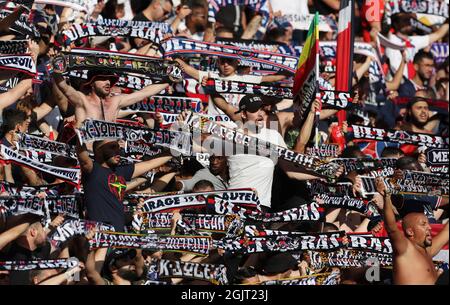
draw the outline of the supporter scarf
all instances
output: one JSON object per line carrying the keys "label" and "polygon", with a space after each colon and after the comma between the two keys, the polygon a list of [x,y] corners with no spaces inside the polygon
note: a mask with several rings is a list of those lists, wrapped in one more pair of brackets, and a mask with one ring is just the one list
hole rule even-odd
{"label": "supporter scarf", "polygon": [[386,167],[386,168],[375,170],[370,171],[368,174],[368,175],[376,178],[377,177],[389,177],[393,175],[394,175],[395,171],[396,170],[392,167]]}
{"label": "supporter scarf", "polygon": [[416,180],[408,179],[385,179],[384,181],[386,186],[390,189],[393,194],[426,194],[430,196],[437,195],[449,195],[449,186],[420,184]]}
{"label": "supporter scarf", "polygon": [[11,184],[6,181],[0,181],[0,192],[8,192],[12,196],[17,195],[22,197],[26,197],[35,196],[40,192],[44,192],[48,195],[53,196],[58,196],[60,192],[60,189],[65,187],[65,183],[56,184],[52,185],[38,186],[28,186]]}
{"label": "supporter scarf", "polygon": [[[214,199],[218,199],[226,201],[236,205],[242,205],[255,209],[259,204],[259,199],[256,194],[255,191],[246,189],[235,189],[237,190],[215,191],[209,192],[193,193],[151,197],[144,200],[142,211],[144,212],[151,213],[162,212],[175,209],[185,209],[187,208],[206,207],[206,204],[210,198],[214,201]],[[138,196],[128,195],[127,199],[132,198],[136,199],[144,196],[136,195]]]}
{"label": "supporter scarf", "polygon": [[154,29],[158,29],[164,33],[171,33],[172,31],[170,24],[162,22],[140,21],[129,20],[115,19],[107,19],[103,18],[96,21],[96,26],[116,27],[120,28],[121,27],[136,27]]}
{"label": "supporter scarf", "polygon": [[59,248],[64,243],[70,239],[75,236],[80,235],[84,236],[92,230],[99,231],[115,231],[113,226],[99,222],[89,220],[81,219],[71,219],[65,221],[59,226],[55,230],[49,237],[50,242],[54,247]]}
{"label": "supporter scarf", "polygon": [[101,248],[105,247],[112,248],[128,248],[151,249],[166,251],[183,252],[191,253],[201,255],[208,255],[213,242],[210,237],[200,236],[158,236],[153,234],[149,235],[133,234],[97,232],[94,237],[89,241],[91,248]]}
{"label": "supporter scarf", "polygon": [[353,190],[352,183],[348,182],[343,182],[334,184],[322,182],[323,181],[314,180],[306,183],[310,191],[311,196],[312,195],[319,194],[330,194],[338,196],[346,196],[353,197]]}
{"label": "supporter scarf", "polygon": [[70,258],[68,259],[59,259],[37,260],[31,260],[9,261],[0,261],[0,270],[19,271],[37,270],[52,269],[66,269],[73,268],[78,266],[78,259],[74,258]]}
{"label": "supporter scarf", "polygon": [[180,132],[165,130],[154,130],[149,128],[139,127],[132,127],[122,124],[105,121],[87,119],[83,122],[83,126],[79,129],[77,129],[77,134],[82,142],[89,142],[108,139],[120,139],[133,142],[143,140],[148,144],[152,144],[163,147],[166,147],[186,155],[191,155],[191,134],[189,133]]}
{"label": "supporter scarf", "polygon": [[313,202],[309,204],[301,205],[300,207],[274,213],[260,213],[258,212],[246,213],[245,218],[250,220],[262,222],[279,222],[302,221],[318,221],[324,218],[324,208],[320,207],[318,203]]}
{"label": "supporter scarf", "polygon": [[0,91],[1,93],[6,92],[13,88],[19,83],[20,79],[19,77],[14,77],[9,79],[4,83],[5,84],[0,85]]}
{"label": "supporter scarf", "polygon": [[304,276],[298,278],[274,280],[265,281],[260,283],[260,285],[288,285],[295,286],[314,285],[312,286],[321,285],[339,285],[338,275],[339,277],[340,273],[338,272],[333,272],[329,273],[325,273],[315,274]]}
{"label": "supporter scarf", "polygon": [[4,196],[0,197],[0,205],[7,207],[10,214],[15,215],[30,213],[41,216],[49,215],[49,213],[56,214],[63,214],[69,217],[78,218],[80,214],[76,197],[73,195],[65,195],[56,197],[52,196],[48,196],[44,199],[35,196],[31,197],[20,197],[22,196]]}
{"label": "supporter scarf", "polygon": [[0,54],[23,54],[27,52],[28,46],[28,42],[25,40],[9,40],[5,41],[0,41]]}
{"label": "supporter scarf", "polygon": [[448,10],[448,4],[445,0],[441,2],[432,0],[418,0],[413,2],[409,0],[390,0],[385,2],[386,7],[390,13],[392,15],[400,13],[412,13],[417,14],[417,13],[433,15],[441,16],[447,18],[449,17]]}
{"label": "supporter scarf", "polygon": [[[167,127],[175,123],[179,115],[177,114],[166,113],[160,112],[162,119],[161,125]],[[200,117],[203,117],[209,120],[217,122],[231,122],[231,119],[226,115],[217,115],[199,114]]]}
{"label": "supporter scarf", "polygon": [[157,281],[147,280],[148,281],[144,281],[146,282],[141,285],[170,285],[169,283],[161,281]]}
{"label": "supporter scarf", "polygon": [[23,149],[25,148],[20,148],[20,151],[24,152],[26,156],[35,161],[43,163],[48,163],[46,164],[53,162],[53,156],[51,153],[45,152],[40,152],[29,150]]}
{"label": "supporter scarf", "polygon": [[447,176],[449,172],[448,167],[449,158],[448,157],[449,153],[448,149],[429,149],[426,151],[427,159],[427,167],[430,169],[432,173],[440,173],[447,174]]}
{"label": "supporter scarf", "polygon": [[59,0],[35,0],[33,1],[37,4],[54,5],[63,7],[72,8],[73,10],[80,11],[88,12],[87,1],[85,0],[63,0],[65,1]]}
{"label": "supporter scarf", "polygon": [[256,228],[258,227],[255,225],[246,225],[244,228],[244,236],[251,237],[263,237],[284,236],[288,236],[292,237],[304,235],[306,233],[300,232],[288,231],[272,230]]}
{"label": "supporter scarf", "polygon": [[77,159],[76,153],[74,148],[65,143],[54,141],[39,137],[23,133],[20,135],[19,148],[25,150],[33,150],[43,152],[47,152],[52,154],[69,158]]}
{"label": "supporter scarf", "polygon": [[438,65],[443,63],[449,55],[449,47],[448,43],[433,43],[431,47],[431,53],[433,54],[433,58],[436,64],[438,64]]}
{"label": "supporter scarf", "polygon": [[438,136],[431,135],[427,134],[415,133],[406,131],[398,130],[385,130],[380,128],[376,128],[357,125],[352,125],[353,133],[355,139],[364,139],[382,141],[392,142],[404,144],[410,144],[438,148],[447,148],[449,143],[449,139]]}
{"label": "supporter scarf", "polygon": [[334,250],[343,247],[342,239],[345,235],[345,232],[341,232],[321,233],[298,235],[292,237],[288,236],[259,237],[227,239],[227,237],[218,242],[218,248],[223,249],[232,253],[246,254],[268,252],[280,252],[304,250]]}
{"label": "supporter scarf", "polygon": [[168,34],[157,28],[149,28],[143,27],[123,26],[119,27],[111,26],[106,26],[89,23],[84,24],[73,24],[70,29],[63,32],[63,41],[65,46],[69,46],[71,43],[86,37],[99,36],[125,37],[134,38],[139,38],[151,41],[158,44],[163,40],[165,34]]}
{"label": "supporter scarf", "polygon": [[442,175],[438,174],[423,172],[418,171],[404,170],[403,173],[403,179],[407,180],[411,180],[415,181],[416,184],[437,185],[448,187],[449,187],[449,183],[448,174],[446,178]]}
{"label": "supporter scarf", "polygon": [[344,166],[345,173],[350,173],[348,172],[355,171],[360,172],[373,170],[391,168],[395,168],[396,166],[397,159],[393,158],[369,159],[370,158],[365,159],[351,158],[338,158],[330,160],[332,162]]}
{"label": "supporter scarf", "polygon": [[323,104],[324,109],[332,108],[333,109],[348,109],[352,107],[353,106],[352,101],[352,99],[349,92],[344,92],[328,90],[320,90],[321,98],[321,100]]}
{"label": "supporter scarf", "polygon": [[211,232],[222,233],[227,232],[230,226],[237,218],[235,215],[219,215],[197,214],[182,214],[182,220],[187,224],[200,231],[206,231]]}
{"label": "supporter scarf", "polygon": [[428,26],[420,21],[414,18],[411,18],[410,20],[410,24],[413,29],[420,31],[424,34],[427,35],[427,34],[431,34],[433,31],[432,27]]}
{"label": "supporter scarf", "polygon": [[132,142],[127,141],[126,144],[125,149],[125,153],[127,157],[132,156],[139,155],[153,157],[162,153],[162,149],[149,145],[142,141],[130,141]]}
{"label": "supporter scarf", "polygon": [[[24,13],[24,14],[20,15],[18,19],[16,19],[10,29],[11,31],[23,36],[28,36],[33,38],[37,38],[41,36],[39,32],[36,28],[35,25],[28,20],[28,14]],[[0,20],[3,19],[9,15],[9,13],[4,11],[3,11],[1,12],[0,13]]]}
{"label": "supporter scarf", "polygon": [[177,235],[183,235],[202,236],[210,236],[210,233],[206,232],[200,232],[191,226],[187,224],[181,219],[179,219],[176,223],[176,227],[175,225]]}
{"label": "supporter scarf", "polygon": [[96,69],[109,70],[113,72],[119,71],[144,74],[147,76],[158,77],[162,79],[168,77],[173,81],[182,79],[182,71],[177,62],[168,62],[158,58],[129,58],[125,56],[112,56],[101,53],[96,54],[98,55],[80,55],[72,54],[60,55],[57,61],[59,61],[64,68],[71,70]]}
{"label": "supporter scarf", "polygon": [[297,60],[295,57],[276,53],[245,49],[229,45],[224,45],[213,43],[203,42],[182,38],[172,38],[162,44],[164,51],[164,57],[172,57],[175,55],[198,54],[212,56],[217,56],[237,59],[245,62],[254,64],[265,70],[276,70],[280,69],[294,74],[296,68]]}
{"label": "supporter scarf", "polygon": [[24,166],[40,171],[47,173],[64,180],[69,183],[77,185],[79,184],[80,174],[80,169],[74,169],[57,167],[38,162],[35,161],[18,153],[3,145],[1,145],[1,152],[4,156],[4,160],[11,161],[20,165]]}
{"label": "supporter scarf", "polygon": [[10,70],[26,74],[32,76],[36,76],[36,66],[31,56],[29,55],[0,55],[0,68],[3,70]]}
{"label": "supporter scarf", "polygon": [[347,234],[349,243],[347,244],[347,248],[357,250],[362,250],[374,252],[392,254],[393,252],[391,242],[389,238],[379,237],[375,237],[370,235],[364,234]]}
{"label": "supporter scarf", "polygon": [[317,157],[321,158],[332,157],[336,157],[338,156],[338,152],[339,146],[335,144],[320,144],[318,148],[316,147],[307,147],[306,150],[306,154]]}
{"label": "supporter scarf", "polygon": [[153,112],[160,111],[174,114],[178,114],[185,110],[189,110],[197,113],[201,111],[201,100],[197,98],[182,97],[166,96],[152,96],[128,107],[121,109],[125,110],[141,112]]}
{"label": "supporter scarf", "polygon": [[[113,73],[119,76],[118,82],[114,86],[136,90],[141,90],[147,86],[155,83],[155,81],[161,81],[162,77],[154,77],[152,78],[141,75],[129,74],[127,72],[117,71]],[[71,78],[75,78],[87,80],[87,74],[88,70],[71,70],[68,74]]]}
{"label": "supporter scarf", "polygon": [[158,261],[153,261],[149,267],[148,279],[154,279],[155,275],[158,279],[169,278],[179,278],[200,280],[210,282],[216,285],[228,285],[228,280],[226,274],[226,267],[223,265],[217,265],[209,264],[166,260],[165,258]]}
{"label": "supporter scarf", "polygon": [[406,108],[408,103],[410,103],[416,101],[423,101],[427,102],[431,110],[437,111],[437,112],[441,113],[448,114],[449,104],[449,102],[445,100],[432,99],[419,97],[397,97],[392,101],[401,108]]}
{"label": "supporter scarf", "polygon": [[[283,43],[275,42],[267,42],[256,40],[239,39],[221,38],[217,37],[216,42],[218,44],[235,46],[244,49],[248,49],[268,52],[279,53],[293,56],[298,57],[298,55],[289,48],[289,46]],[[286,49],[287,51],[282,52]]]}
{"label": "supporter scarf", "polygon": [[326,193],[318,194],[313,199],[325,206],[330,207],[339,208],[343,208],[351,210],[356,211],[369,217],[378,216],[379,214],[374,204],[366,200],[357,198],[353,198],[346,196],[330,196]]}
{"label": "supporter scarf", "polygon": [[367,267],[375,264],[381,267],[391,267],[393,262],[392,261],[392,254],[387,254],[374,252],[350,250],[346,249],[339,249],[341,250],[330,252],[323,252],[307,251],[311,261],[311,267],[315,269],[320,269],[326,267],[339,267],[344,268]]}
{"label": "supporter scarf", "polygon": [[[256,95],[276,97],[280,98],[289,99],[293,99],[292,91],[290,87],[285,87],[263,86],[258,84],[254,84],[234,81],[215,79],[210,79],[205,87],[202,87],[205,93],[209,94],[220,93],[252,94]],[[201,93],[196,86],[196,92]]]}
{"label": "supporter scarf", "polygon": [[314,173],[323,177],[334,176],[336,172],[337,168],[335,164],[328,164],[317,158],[297,153],[288,149],[259,139],[245,134],[239,131],[226,127],[214,122],[202,120],[201,118],[190,113],[184,123],[194,128],[194,131],[199,128],[201,129],[202,133],[207,133],[213,136],[227,141],[242,147],[247,148],[254,153],[267,156],[270,155],[271,157],[275,156],[289,162],[295,163],[297,165],[303,166]]}

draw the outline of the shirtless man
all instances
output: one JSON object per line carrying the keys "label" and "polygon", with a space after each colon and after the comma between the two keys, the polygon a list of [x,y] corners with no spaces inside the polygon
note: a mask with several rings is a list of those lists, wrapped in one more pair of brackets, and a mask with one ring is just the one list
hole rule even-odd
{"label": "shirtless man", "polygon": [[384,218],[385,226],[392,244],[393,250],[393,274],[394,284],[405,285],[434,285],[438,279],[439,274],[434,265],[432,259],[442,248],[449,240],[449,224],[447,223],[442,231],[432,239],[431,234],[431,228],[424,213],[408,213],[402,220],[403,233],[398,227],[396,222],[390,193],[386,188],[382,179],[377,179],[377,191],[385,197],[384,210]]}
{"label": "shirtless man", "polygon": [[115,121],[117,117],[118,113],[121,108],[129,106],[151,96],[159,93],[168,87],[169,83],[152,84],[139,91],[134,92],[130,94],[122,94],[113,96],[111,90],[118,78],[117,76],[96,70],[91,70],[88,74],[88,82],[83,85],[89,88],[89,93],[85,94],[75,89],[71,86],[67,84],[61,74],[54,72],[54,80],[58,87],[75,108],[76,127],[80,128],[84,120],[88,118],[109,121]]}

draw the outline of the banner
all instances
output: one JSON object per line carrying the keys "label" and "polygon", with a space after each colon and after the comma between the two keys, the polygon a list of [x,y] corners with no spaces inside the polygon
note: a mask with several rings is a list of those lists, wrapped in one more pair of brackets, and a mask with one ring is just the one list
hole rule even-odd
{"label": "banner", "polygon": [[317,194],[330,194],[338,196],[344,196],[353,197],[353,187],[352,183],[348,182],[343,182],[332,184],[334,183],[327,183],[317,180],[307,181],[307,186],[310,191],[310,194],[313,196]]}
{"label": "banner", "polygon": [[259,205],[259,199],[254,190],[248,189],[229,189],[231,190],[194,193],[160,196],[148,196],[136,194],[130,194],[125,197],[125,200],[144,198],[144,201],[142,211],[148,213],[162,212],[175,209],[182,209],[200,207],[206,207],[206,203],[211,200],[213,201],[220,199],[236,205],[239,205],[254,209]]}
{"label": "banner", "polygon": [[181,152],[182,154],[191,155],[192,148],[191,145],[191,134],[189,133],[180,132],[165,130],[154,130],[149,128],[139,127],[131,127],[124,124],[114,123],[106,121],[94,120],[88,119],[83,122],[83,126],[79,129],[76,130],[81,142],[89,142],[108,139],[122,139],[122,140],[134,142],[143,140],[148,144],[153,144],[159,146],[169,148]]}
{"label": "banner", "polygon": [[28,47],[28,41],[26,40],[9,40],[5,41],[0,41],[0,54],[22,54],[27,53]]}
{"label": "banner", "polygon": [[434,62],[438,65],[439,65],[445,62],[446,58],[448,58],[449,54],[449,44],[447,43],[442,43],[436,42],[431,45],[431,50],[430,50],[433,55]]}
{"label": "banner", "polygon": [[[29,21],[29,17],[27,13],[24,13],[19,16],[19,18],[15,20],[13,24],[10,28],[10,30],[16,34],[24,36],[28,36],[33,38],[37,38],[40,37],[40,34],[33,23]],[[10,15],[7,11],[3,11],[1,12],[0,13],[0,20],[1,20]],[[20,37],[23,38],[27,38],[25,37]]]}
{"label": "banner", "polygon": [[280,98],[289,99],[293,99],[291,88],[287,87],[283,87],[265,86],[257,84],[246,83],[242,82],[214,79],[209,79],[206,86],[202,88],[206,94],[225,93],[248,94],[276,97]]}
{"label": "banner", "polygon": [[63,32],[63,42],[65,46],[69,46],[72,43],[83,38],[95,36],[127,37],[132,38],[139,38],[147,40],[159,44],[164,38],[167,33],[158,28],[152,28],[128,26],[114,27],[116,26],[106,26],[89,23],[83,24],[78,24],[76,23],[71,26],[71,28]]}
{"label": "banner", "polygon": [[197,98],[182,97],[164,96],[152,96],[142,101],[121,109],[122,110],[134,111],[141,112],[163,112],[175,114],[178,114],[185,110],[189,110],[197,113],[201,112],[202,108],[201,100]]}
{"label": "banner", "polygon": [[17,271],[39,270],[52,269],[67,269],[76,267],[79,263],[79,259],[75,258],[63,259],[59,259],[37,260],[31,260],[9,261],[0,261],[0,270]]}
{"label": "banner", "polygon": [[382,267],[392,267],[393,262],[392,258],[392,254],[388,254],[375,252],[351,250],[345,249],[339,249],[338,251],[328,252],[307,251],[311,261],[311,267],[315,269],[320,269],[326,267],[354,268],[367,267],[375,265]]}
{"label": "banner", "polygon": [[225,238],[219,241],[217,247],[229,252],[239,254],[246,254],[268,252],[280,252],[306,250],[334,250],[343,247],[342,239],[345,235],[345,232],[320,233],[297,235],[295,237],[287,236],[259,237],[229,239]]}
{"label": "banner", "polygon": [[278,69],[290,72],[291,74],[295,73],[295,68],[297,61],[295,57],[278,53],[268,52],[248,49],[244,49],[230,45],[225,45],[182,38],[171,38],[163,43],[162,47],[164,50],[164,57],[173,57],[177,55],[183,55],[196,54],[211,56],[217,56],[236,59],[248,63],[255,63],[259,67],[265,70],[273,70],[277,71]]}
{"label": "banner", "polygon": [[33,59],[30,55],[0,55],[0,69],[5,70],[10,70],[26,74],[32,76],[36,76],[36,66]]}
{"label": "banner", "polygon": [[63,156],[63,157],[77,159],[77,154],[76,156],[75,148],[65,143],[54,141],[39,137],[23,133],[18,136],[20,137],[19,144],[20,149],[25,150],[31,150],[43,152],[47,152],[54,155]]}
{"label": "banner", "polygon": [[145,156],[153,157],[162,153],[162,149],[146,143],[142,141],[126,141],[125,150],[125,155],[128,157],[134,157],[138,155]]}
{"label": "banner", "polygon": [[154,29],[158,29],[164,33],[171,33],[172,31],[170,24],[164,22],[142,21],[129,20],[115,19],[109,19],[104,18],[96,20],[95,25],[99,26],[114,27],[122,28],[120,27],[136,27]]}
{"label": "banner", "polygon": [[93,238],[89,241],[91,249],[102,248],[106,247],[111,248],[128,248],[149,249],[165,251],[184,252],[202,255],[208,255],[213,242],[210,237],[200,236],[160,236],[152,234],[147,235],[135,234],[97,232]]}
{"label": "banner", "polygon": [[306,150],[306,154],[317,157],[322,158],[333,157],[337,157],[338,155],[339,150],[339,146],[335,144],[322,144],[318,146],[320,147],[307,147]]}
{"label": "banner", "polygon": [[448,165],[449,161],[448,154],[449,156],[449,150],[447,149],[427,149],[426,153],[427,161],[427,166],[431,171],[433,173],[442,173],[447,174],[449,173],[449,169]]}
{"label": "banner", "polygon": [[447,18],[449,17],[448,10],[448,2],[444,1],[424,0],[417,0],[413,2],[409,0],[389,0],[385,2],[386,11],[389,12],[388,16],[400,13],[411,13],[418,14],[416,13],[441,16]]}
{"label": "banner", "polygon": [[259,283],[261,285],[286,285],[295,286],[314,285],[312,286],[321,285],[339,285],[339,280],[340,272],[333,272],[331,273],[322,273],[309,275],[297,278],[293,278],[276,280],[271,280]]}
{"label": "banner", "polygon": [[349,242],[347,245],[347,248],[357,250],[364,250],[374,252],[392,254],[393,252],[391,242],[389,238],[380,237],[376,237],[365,234],[347,234]]}
{"label": "banner", "polygon": [[370,127],[357,125],[352,125],[353,134],[355,139],[364,139],[382,141],[399,143],[404,144],[411,144],[420,146],[424,146],[438,148],[447,148],[449,143],[449,138],[444,138],[440,136],[429,135],[429,134],[416,133],[400,130],[386,130],[379,128]]}
{"label": "banner", "polygon": [[363,159],[359,158],[336,158],[329,161],[343,166],[346,174],[353,171],[361,172],[365,172],[374,170],[390,168],[395,169],[396,165],[397,159],[393,158],[387,158],[373,159],[367,158]]}
{"label": "banner", "polygon": [[153,261],[148,267],[148,274],[147,278],[150,279],[179,278],[200,280],[210,282],[216,285],[228,285],[228,280],[226,274],[226,267],[223,265],[216,265],[210,264],[179,261],[174,261],[163,259],[157,261]]}
{"label": "banner", "polygon": [[158,77],[162,79],[168,78],[172,81],[176,82],[182,80],[182,71],[177,62],[168,62],[158,58],[129,58],[125,56],[111,56],[108,54],[99,53],[95,55],[80,55],[67,53],[64,55],[59,55],[54,61],[60,66],[62,71],[66,71],[66,69],[73,70],[95,69],[110,70],[111,72],[120,71],[132,73],[138,73],[153,77]]}
{"label": "banner", "polygon": [[190,113],[185,120],[185,124],[192,127],[196,132],[200,128],[201,132],[210,134],[219,139],[224,139],[228,142],[235,144],[240,148],[248,148],[250,152],[247,153],[280,158],[286,161],[294,163],[303,166],[315,174],[327,177],[332,177],[336,174],[337,166],[331,163],[326,163],[317,158],[297,153],[286,148],[259,139],[245,134],[239,131],[232,129],[211,121],[206,121],[191,113]]}
{"label": "banner", "polygon": [[22,166],[25,166],[35,170],[44,172],[50,174],[67,182],[77,185],[79,184],[80,174],[80,169],[74,169],[57,167],[37,162],[16,152],[5,146],[1,144],[1,152],[3,156],[5,161],[12,161]]}
{"label": "banner", "polygon": [[325,194],[317,194],[314,198],[318,203],[327,207],[338,208],[344,208],[350,210],[356,211],[360,213],[365,215],[370,218],[375,216],[379,216],[379,213],[375,204],[366,200],[357,198],[353,198],[346,196],[330,196],[324,193]]}

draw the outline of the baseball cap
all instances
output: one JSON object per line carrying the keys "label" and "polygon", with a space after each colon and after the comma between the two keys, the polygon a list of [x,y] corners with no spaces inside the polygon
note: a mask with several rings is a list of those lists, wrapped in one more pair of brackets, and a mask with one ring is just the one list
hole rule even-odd
{"label": "baseball cap", "polygon": [[257,111],[263,107],[264,103],[261,97],[253,95],[246,95],[240,100],[239,105],[239,110],[235,112],[235,114],[239,113],[243,111],[247,111],[253,113]]}

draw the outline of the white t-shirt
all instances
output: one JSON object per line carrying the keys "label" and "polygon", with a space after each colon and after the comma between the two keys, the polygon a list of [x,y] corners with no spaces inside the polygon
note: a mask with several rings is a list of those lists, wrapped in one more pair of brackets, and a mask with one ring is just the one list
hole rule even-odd
{"label": "white t-shirt", "polygon": [[[202,81],[203,77],[210,77],[216,79],[244,82],[249,83],[256,84],[260,84],[262,81],[262,76],[250,75],[240,75],[236,74],[231,76],[225,77],[220,76],[218,73],[214,72],[199,71],[199,83],[203,82]],[[241,94],[228,94],[224,93],[226,94],[221,94],[227,102],[236,108],[238,108],[240,100],[245,95]],[[211,98],[209,98],[208,109],[208,115],[222,115],[226,114],[223,111],[216,107]]]}
{"label": "white t-shirt", "polygon": [[272,6],[273,12],[281,11],[283,16],[284,15],[290,15],[288,14],[297,15],[305,15],[309,14],[309,10],[307,0],[271,0],[270,2]]}
{"label": "white t-shirt", "polygon": [[[421,36],[408,36],[413,48],[407,48],[408,55],[407,59],[412,61],[416,53],[420,50],[427,47],[430,42],[429,35],[425,35]],[[402,56],[401,51],[390,48],[386,48],[385,54],[390,59],[391,72],[395,73],[398,69],[402,60]],[[405,42],[396,35],[390,32],[387,38],[394,43],[401,44]],[[404,70],[404,76],[408,79],[408,70],[406,67]]]}
{"label": "white t-shirt", "polygon": [[[271,196],[274,168],[276,163],[270,158],[261,156],[245,154],[236,154],[228,158],[229,171],[230,175],[230,189],[241,188],[252,188],[256,189],[261,205],[268,207],[271,207]],[[272,129],[262,128],[260,132],[254,136],[260,139],[283,147],[287,147],[281,135],[278,131]]]}

